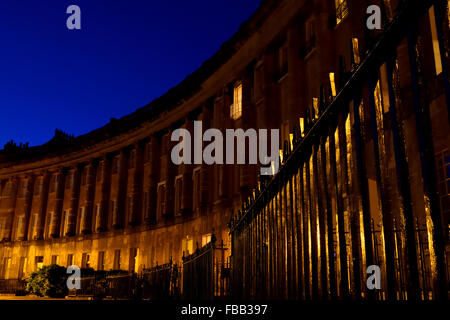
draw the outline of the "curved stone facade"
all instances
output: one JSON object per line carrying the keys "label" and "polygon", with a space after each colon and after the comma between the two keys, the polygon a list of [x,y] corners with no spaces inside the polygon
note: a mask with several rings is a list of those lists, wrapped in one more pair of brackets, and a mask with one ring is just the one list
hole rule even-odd
{"label": "curved stone facade", "polygon": [[[170,156],[172,147],[171,134],[177,127],[193,131],[193,121],[201,120],[204,128],[217,128],[223,131],[228,128],[279,128],[281,141],[289,141],[289,135],[311,107],[312,102],[330,81],[329,72],[345,71],[352,63],[344,58],[351,56],[349,39],[359,39],[362,52],[366,38],[365,30],[352,27],[360,24],[367,6],[361,1],[349,1],[348,14],[336,23],[336,8],[326,0],[310,1],[263,1],[261,6],[230,40],[195,72],[163,96],[128,116],[113,120],[103,127],[80,137],[72,138],[59,131],[49,143],[38,147],[0,151],[0,243],[1,278],[20,278],[43,264],[76,265],[98,269],[112,269],[139,270],[172,260],[181,261],[182,255],[207,242],[212,233],[230,248],[228,222],[232,214],[239,209],[258,181],[258,165],[173,165]],[[242,113],[233,119],[230,115],[234,89],[242,84]],[[437,144],[442,151],[449,146],[443,133]]]}

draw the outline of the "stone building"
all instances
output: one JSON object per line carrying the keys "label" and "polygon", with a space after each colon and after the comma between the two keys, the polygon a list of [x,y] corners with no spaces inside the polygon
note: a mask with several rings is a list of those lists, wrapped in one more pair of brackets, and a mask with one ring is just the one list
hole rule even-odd
{"label": "stone building", "polygon": [[[27,148],[11,145],[0,152],[0,279],[18,279],[44,265],[55,263],[66,266],[73,264],[103,270],[120,269],[137,271],[173,260],[181,261],[182,256],[207,243],[213,234],[230,248],[228,221],[257,186],[259,169],[257,165],[173,165],[170,155],[172,147],[171,133],[179,127],[192,131],[194,121],[201,120],[204,128],[280,129],[280,142],[290,141],[290,133],[300,126],[299,120],[314,113],[322,96],[333,96],[357,57],[368,48],[380,30],[369,31],[363,27],[367,6],[377,3],[383,10],[383,20],[393,16],[399,1],[321,0],[264,0],[259,8],[219,50],[216,54],[182,82],[148,105],[85,135],[73,137],[57,130],[53,139],[44,145]],[[439,128],[435,133],[435,153],[442,161],[440,179],[448,184],[450,148],[448,118],[443,89],[437,86],[432,92],[433,118]],[[436,81],[442,72],[441,56],[447,55],[434,45],[436,34],[431,19],[427,27],[428,36],[423,38],[427,64],[424,68],[429,81]],[[448,226],[450,186],[442,196],[443,225]],[[372,205],[379,201],[373,197]]]}

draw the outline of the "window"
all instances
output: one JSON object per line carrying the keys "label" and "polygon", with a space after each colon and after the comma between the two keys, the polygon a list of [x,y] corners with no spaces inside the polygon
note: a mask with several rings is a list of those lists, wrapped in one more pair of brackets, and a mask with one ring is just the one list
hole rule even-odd
{"label": "window", "polygon": [[211,242],[211,235],[210,233],[208,234],[202,235],[202,247],[206,245],[210,242]]}
{"label": "window", "polygon": [[333,98],[336,96],[336,91],[335,74],[333,73],[329,73],[329,77],[330,85],[331,92],[330,93]]}
{"label": "window", "polygon": [[52,255],[51,265],[52,264],[58,264],[59,262],[59,256],[57,255]]}
{"label": "window", "polygon": [[16,238],[18,239],[24,236],[22,233],[22,229],[24,225],[25,219],[25,217],[23,216],[19,216],[17,222],[17,229],[16,227],[17,232],[17,236]]}
{"label": "window", "polygon": [[188,236],[184,239],[182,239],[182,245],[181,243],[182,251],[184,254],[186,256],[193,253],[193,239],[190,237]]}
{"label": "window", "polygon": [[117,174],[118,172],[119,164],[120,166],[119,156],[117,156],[113,158],[112,165],[112,174]]}
{"label": "window", "polygon": [[435,14],[435,9],[433,5],[429,10],[429,16],[431,32],[434,57],[436,75],[438,75],[442,73],[442,64],[441,55],[438,36],[437,32]]}
{"label": "window", "polygon": [[37,195],[41,195],[43,190],[43,177],[39,177],[41,178],[37,179],[35,186],[34,194]]}
{"label": "window", "polygon": [[8,279],[9,275],[9,271],[11,266],[11,259],[10,257],[6,257],[4,258],[3,259],[3,265],[1,269],[1,273],[0,275],[1,279]]}
{"label": "window", "polygon": [[83,253],[82,256],[82,268],[90,268],[90,254],[88,253]]}
{"label": "window", "polygon": [[105,257],[105,253],[104,251],[100,251],[99,253],[98,251],[98,258],[97,269],[100,270],[104,270],[104,263]]}
{"label": "window", "polygon": [[306,21],[305,25],[304,34],[305,34],[304,45],[301,50],[301,54],[302,58],[306,58],[310,52],[314,49],[316,42],[315,31],[315,27],[314,20],[310,19],[311,20]]}
{"label": "window", "polygon": [[100,204],[96,204],[95,207],[95,218],[96,220],[95,225],[97,229],[100,228],[101,218],[101,211]]}
{"label": "window", "polygon": [[67,267],[71,266],[72,264],[73,266],[73,254],[68,254],[67,259]]}
{"label": "window", "polygon": [[149,213],[148,210],[149,212],[149,192],[145,192],[144,195],[144,213],[145,217],[148,217]]}
{"label": "window", "polygon": [[360,64],[359,44],[358,39],[358,38],[352,38],[352,62],[357,65]]}
{"label": "window", "polygon": [[53,223],[54,225],[54,221],[55,217],[54,212],[50,212],[49,215],[48,219],[47,234],[49,238],[52,234],[51,234]]}
{"label": "window", "polygon": [[66,181],[65,188],[68,189],[72,189],[73,185],[74,177],[74,173],[71,173],[68,177]]}
{"label": "window", "polygon": [[58,182],[58,178],[59,178],[57,174],[54,174],[52,178],[52,182],[50,188],[50,193],[52,193],[56,191],[57,186]]}
{"label": "window", "polygon": [[137,272],[138,270],[138,248],[130,248],[129,265],[129,272]]}
{"label": "window", "polygon": [[103,180],[103,175],[104,163],[102,160],[99,164],[98,169],[97,167],[96,181],[100,181]]}
{"label": "window", "polygon": [[8,182],[6,185],[5,189],[5,193],[4,196],[6,197],[10,197],[12,196],[13,186],[12,182]]}
{"label": "window", "polygon": [[181,214],[182,200],[182,176],[178,176],[175,180],[175,203],[174,205],[175,215]]}
{"label": "window", "polygon": [[131,169],[133,169],[135,167],[136,155],[136,151],[134,150],[132,151],[131,152],[129,158],[128,168]]}
{"label": "window", "polygon": [[111,215],[114,216],[116,212],[117,207],[116,206],[116,200],[111,200]]}
{"label": "window", "polygon": [[38,229],[38,225],[39,217],[38,213],[34,213],[33,218],[33,229],[32,227],[33,236],[37,236]]}
{"label": "window", "polygon": [[19,198],[23,198],[26,197],[28,185],[28,180],[23,180],[21,183],[21,190],[18,196]]}
{"label": "window", "polygon": [[23,279],[26,273],[27,265],[28,260],[27,257],[20,257],[19,268],[18,275],[18,279]]}
{"label": "window", "polygon": [[41,269],[43,266],[44,260],[43,256],[36,256],[35,259],[35,265],[36,269]]}
{"label": "window", "polygon": [[0,242],[3,238],[3,235],[6,228],[6,218],[4,217],[2,218],[0,218]]}
{"label": "window", "polygon": [[120,270],[120,249],[116,249],[114,253],[114,262],[113,269],[116,270]]}
{"label": "window", "polygon": [[83,227],[85,220],[85,207],[81,207],[79,210],[80,223],[79,224],[79,232],[81,233],[83,229]]}
{"label": "window", "polygon": [[149,143],[145,145],[144,161],[146,163],[150,161],[150,145]]}
{"label": "window", "polygon": [[242,115],[242,83],[239,83],[234,89],[233,99],[233,103],[230,107],[230,117],[232,120],[236,120],[240,118]]}
{"label": "window", "polygon": [[166,213],[166,205],[165,201],[166,193],[166,187],[165,182],[162,182],[158,184],[157,196],[158,198],[157,209],[157,213],[158,217],[160,217]]}
{"label": "window", "polygon": [[348,9],[347,0],[335,0],[336,10],[336,25],[337,25],[342,22],[348,14]]}
{"label": "window", "polygon": [[64,211],[64,218],[63,231],[63,235],[66,235],[68,233],[69,229],[69,218],[71,210],[72,209],[69,209]]}
{"label": "window", "polygon": [[311,118],[314,120],[314,119],[318,119],[319,115],[319,99],[316,97],[315,96],[312,100]]}
{"label": "window", "polygon": [[133,200],[132,196],[128,196],[127,199],[127,211],[128,217],[132,218],[131,217],[133,212]]}
{"label": "window", "polygon": [[280,78],[285,75],[288,71],[288,54],[287,45],[286,43],[282,45],[281,45],[279,49],[278,50],[278,64],[279,78]]}
{"label": "window", "polygon": [[193,172],[193,208],[194,212],[199,209],[200,205],[200,167],[196,168],[195,168]]}

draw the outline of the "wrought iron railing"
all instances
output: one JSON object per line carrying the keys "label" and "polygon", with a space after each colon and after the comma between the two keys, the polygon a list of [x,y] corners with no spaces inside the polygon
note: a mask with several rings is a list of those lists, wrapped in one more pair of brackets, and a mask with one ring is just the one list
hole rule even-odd
{"label": "wrought iron railing", "polygon": [[[424,96],[424,82],[419,82],[420,44],[417,39],[422,31],[419,25],[432,4],[436,6],[438,30],[442,27],[445,1],[402,1],[398,7],[397,14],[377,37],[364,42],[372,44],[360,59],[353,57],[352,61],[360,61],[345,78],[335,97],[328,99],[321,91],[319,109],[306,114],[291,136],[291,142],[284,142],[282,166],[272,179],[262,178],[253,193],[230,222],[232,241],[231,270],[231,293],[234,298],[332,299],[340,298],[401,299],[421,299],[420,282],[425,276],[420,277],[419,262],[426,261],[433,270],[433,294],[440,298],[448,296],[446,285],[445,244],[441,232],[442,228],[435,169],[429,100]],[[418,257],[415,227],[415,216],[429,220],[428,242],[433,249],[432,258],[424,259]],[[381,263],[382,271],[383,295],[366,287],[366,266]],[[441,80],[448,112],[449,90],[446,57],[441,53],[444,72]],[[413,165],[422,177],[418,180],[410,169]],[[440,47],[444,49],[442,33],[438,31]],[[371,219],[383,227],[376,231]],[[426,207],[421,211],[417,210],[418,205]],[[394,220],[402,221],[400,228]]]}
{"label": "wrought iron railing", "polygon": [[222,298],[229,295],[229,286],[230,266],[225,254],[227,249],[223,243],[216,245],[216,241],[214,236],[212,236],[211,242],[201,248],[197,248],[193,254],[183,257],[183,283],[182,294],[184,299],[205,300],[211,300],[217,298]]}

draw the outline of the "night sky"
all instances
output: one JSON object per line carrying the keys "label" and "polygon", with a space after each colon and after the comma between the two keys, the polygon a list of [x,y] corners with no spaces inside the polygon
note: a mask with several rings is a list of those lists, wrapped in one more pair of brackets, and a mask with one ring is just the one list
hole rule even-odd
{"label": "night sky", "polygon": [[[51,139],[56,128],[76,136],[105,125],[113,117],[119,118],[145,105],[177,84],[215,53],[219,48],[259,6],[260,0],[109,0],[0,0],[0,149],[11,139],[18,143],[30,142],[30,146],[40,145]],[[81,30],[68,30],[66,26],[68,16],[66,8],[73,3],[81,8]]]}

